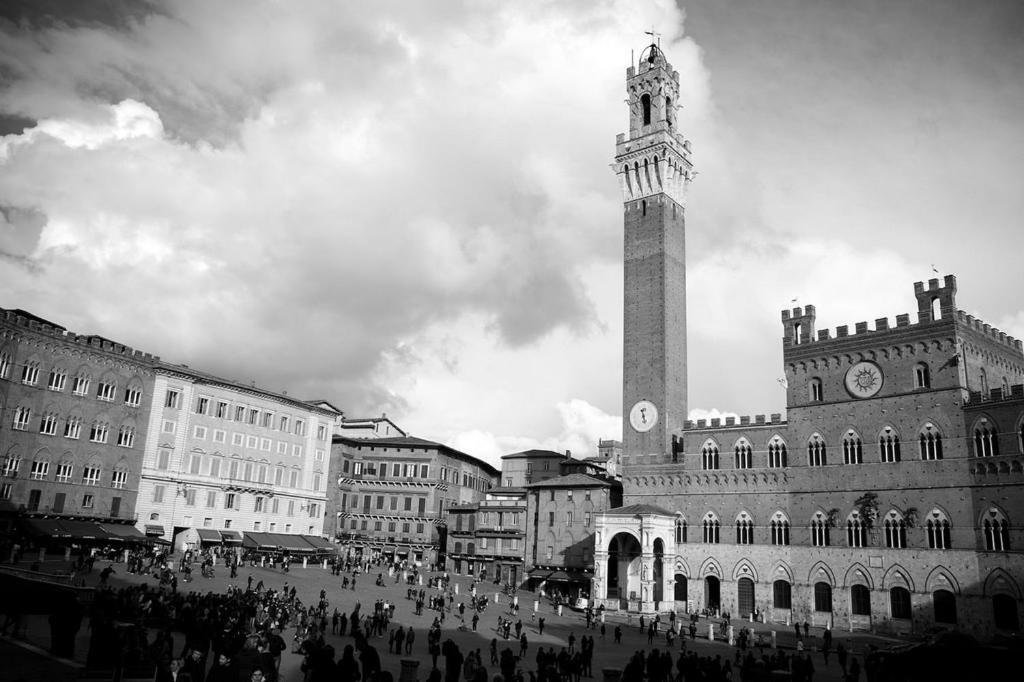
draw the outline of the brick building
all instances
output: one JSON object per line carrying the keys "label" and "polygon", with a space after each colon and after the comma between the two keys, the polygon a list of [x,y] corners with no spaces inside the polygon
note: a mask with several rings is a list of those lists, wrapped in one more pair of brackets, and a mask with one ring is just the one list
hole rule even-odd
{"label": "brick building", "polygon": [[[180,365],[157,363],[150,398],[148,432],[141,464],[138,510],[140,530],[170,540],[190,528],[207,529],[204,535],[219,543],[224,538],[242,541],[240,532],[319,536],[323,533],[328,484],[328,456],[334,425],[342,415],[327,403],[313,404],[252,386],[240,384]],[[276,546],[288,544],[273,540]]]}
{"label": "brick building", "polygon": [[36,523],[32,528],[51,529],[54,536],[79,528],[72,522],[134,523],[143,447],[146,441],[154,380],[153,357],[97,335],[81,335],[22,310],[0,310],[0,476],[0,533],[10,535],[17,517],[63,521],[63,527]]}
{"label": "brick building", "polygon": [[356,555],[385,554],[443,566],[447,527],[446,516],[448,508],[479,501],[498,482],[498,471],[489,464],[440,443],[408,436],[373,438],[335,436],[332,446],[329,478],[333,487],[327,505],[328,533],[340,540],[344,549]]}
{"label": "brick building", "polygon": [[475,576],[483,580],[518,586],[523,580],[527,516],[526,489],[519,487],[497,487],[487,492],[485,498],[477,503],[452,507],[448,511],[448,570],[454,573]]}
{"label": "brick building", "polygon": [[625,507],[598,515],[593,596],[608,607],[645,611],[711,608],[744,616],[755,611],[774,621],[796,620],[844,628],[899,632],[958,626],[980,636],[1018,632],[1024,573],[1020,508],[1024,494],[1021,389],[1024,373],[1023,344],[956,308],[956,278],[915,283],[916,317],[898,315],[893,326],[886,317],[834,330],[816,330],[814,306],[781,311],[787,414],[679,423],[661,416],[685,413],[686,397],[665,388],[685,383],[685,364],[665,353],[676,332],[647,318],[685,314],[676,294],[685,288],[685,267],[666,267],[666,250],[682,238],[688,164],[678,162],[680,136],[672,130],[669,102],[677,76],[654,45],[644,51],[639,68],[626,71],[632,124],[629,139],[618,138],[616,168],[624,189],[625,277],[624,432],[622,462]]}

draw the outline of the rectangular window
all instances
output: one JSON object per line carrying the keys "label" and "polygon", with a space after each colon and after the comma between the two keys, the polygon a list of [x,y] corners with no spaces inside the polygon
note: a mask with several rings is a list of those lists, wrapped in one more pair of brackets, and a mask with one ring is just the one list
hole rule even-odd
{"label": "rectangular window", "polygon": [[164,420],[162,423],[162,432],[171,434],[175,433],[176,429],[176,422],[168,420]]}
{"label": "rectangular window", "polygon": [[254,521],[253,524],[253,531],[256,532],[260,532],[261,528],[261,522],[259,521]]}
{"label": "rectangular window", "polygon": [[226,493],[224,500],[224,509],[236,509],[236,493]]}
{"label": "rectangular window", "polygon": [[426,498],[425,498],[420,497],[418,501],[419,503],[418,507],[418,511],[421,515],[425,513]]}
{"label": "rectangular window", "polygon": [[232,520],[230,519],[225,519],[223,525],[224,529],[230,529],[232,526]]}
{"label": "rectangular window", "polygon": [[155,485],[153,489],[153,503],[161,503],[164,501],[165,489],[165,485]]}
{"label": "rectangular window", "polygon": [[196,505],[196,490],[193,488],[188,488],[184,493],[185,501],[185,505],[192,507]]}
{"label": "rectangular window", "polygon": [[246,462],[244,466],[244,479],[247,481],[253,481],[253,462]]}
{"label": "rectangular window", "polygon": [[309,506],[309,518],[317,518],[319,515],[319,505],[316,503],[311,503]]}
{"label": "rectangular window", "polygon": [[124,398],[125,404],[131,407],[136,407],[140,406],[142,397],[142,391],[138,388],[129,387],[125,389]]}
{"label": "rectangular window", "polygon": [[43,416],[40,422],[40,434],[45,435],[55,435],[57,430],[57,419],[55,415],[51,414],[48,414]]}
{"label": "rectangular window", "polygon": [[567,500],[571,502],[572,500],[573,502],[573,491],[568,489],[567,494]]}
{"label": "rectangular window", "polygon": [[11,357],[9,353],[5,352],[0,353],[0,379],[7,379],[11,365]]}
{"label": "rectangular window", "polygon": [[303,447],[300,445],[292,445],[292,456],[297,457],[302,457],[303,453]]}
{"label": "rectangular window", "polygon": [[269,525],[269,532],[273,533],[274,532],[276,531],[276,526],[278,525],[274,522],[270,522]]}
{"label": "rectangular window", "polygon": [[315,474],[313,480],[313,490],[318,491],[321,489],[321,474]]}
{"label": "rectangular window", "polygon": [[114,402],[116,395],[116,384],[108,382],[100,381],[98,385],[97,395],[97,399],[109,402]]}
{"label": "rectangular window", "polygon": [[244,446],[244,435],[240,433],[232,433],[232,445],[236,447],[240,447]]}
{"label": "rectangular window", "polygon": [[279,508],[280,498],[274,497],[271,502],[271,513],[275,514],[279,514]]}
{"label": "rectangular window", "polygon": [[317,436],[318,440],[323,441],[327,439],[327,428],[325,424],[319,424],[317,428]]}
{"label": "rectangular window", "polygon": [[294,516],[294,500],[288,500],[287,511],[287,516]]}
{"label": "rectangular window", "polygon": [[42,491],[38,489],[30,490],[29,498],[27,504],[27,511],[32,512],[38,511],[41,498]]}
{"label": "rectangular window", "polygon": [[89,441],[97,443],[107,443],[109,428],[106,423],[98,422],[91,426]]}
{"label": "rectangular window", "polygon": [[271,439],[267,438],[260,438],[260,450],[270,452],[272,449],[272,443]]}
{"label": "rectangular window", "polygon": [[250,407],[248,414],[248,423],[251,425],[255,425],[258,423],[259,415],[259,410]]}
{"label": "rectangular window", "polygon": [[289,431],[289,417],[284,415],[280,417],[279,426],[279,430],[285,432]]}
{"label": "rectangular window", "polygon": [[325,449],[316,449],[314,459],[321,462],[325,459]]}
{"label": "rectangular window", "polygon": [[99,484],[101,472],[99,467],[86,466],[83,470],[83,474],[82,483],[85,485],[95,486]]}
{"label": "rectangular window", "polygon": [[412,509],[412,498],[410,497],[405,497],[404,500],[404,510],[407,511],[411,511]]}
{"label": "rectangular window", "polygon": [[286,455],[288,450],[288,444],[285,442],[278,442],[277,447],[277,453],[280,455]]}
{"label": "rectangular window", "polygon": [[264,512],[264,498],[259,496],[255,497],[254,510],[256,512]]}
{"label": "rectangular window", "polygon": [[215,508],[217,495],[216,491],[207,491],[206,502],[206,508]]}
{"label": "rectangular window", "polygon": [[553,546],[548,545],[546,551],[546,558],[550,561],[553,557]]}
{"label": "rectangular window", "polygon": [[195,409],[195,413],[202,415],[207,415],[209,410],[210,399],[206,397],[201,396],[197,398]]}
{"label": "rectangular window", "polygon": [[422,523],[417,523],[416,528],[416,533],[421,534],[424,532],[424,524]]}
{"label": "rectangular window", "polygon": [[244,406],[235,406],[235,413],[234,420],[237,422],[244,422],[245,408]]}
{"label": "rectangular window", "polygon": [[426,479],[429,478],[429,464],[420,464],[420,478]]}
{"label": "rectangular window", "polygon": [[73,471],[73,466],[71,463],[63,462],[57,466],[55,480],[58,482],[70,482]]}
{"label": "rectangular window", "polygon": [[273,419],[274,415],[270,412],[264,412],[262,415],[261,426],[267,428],[271,428],[273,423]]}
{"label": "rectangular window", "polygon": [[65,424],[64,437],[71,439],[77,439],[80,437],[81,429],[81,417],[70,417]]}
{"label": "rectangular window", "polygon": [[133,447],[135,432],[134,428],[127,426],[123,426],[119,429],[117,446],[129,448]]}
{"label": "rectangular window", "polygon": [[28,385],[34,385],[38,382],[39,370],[39,362],[30,362],[23,367],[22,383]]}
{"label": "rectangular window", "polygon": [[211,528],[213,524],[213,519],[210,517],[204,517],[203,523],[203,527],[206,528]]}
{"label": "rectangular window", "polygon": [[126,485],[128,477],[128,472],[124,470],[115,470],[112,472],[111,487],[115,489],[123,489]]}
{"label": "rectangular window", "polygon": [[295,427],[294,434],[300,436],[305,436],[305,424],[304,420],[300,419],[295,419]]}
{"label": "rectangular window", "polygon": [[246,442],[245,446],[250,449],[257,449],[259,444],[259,439],[255,436],[250,435],[246,437]]}
{"label": "rectangular window", "polygon": [[548,525],[549,527],[553,527],[555,522],[555,512],[551,511],[553,512],[549,512]]}
{"label": "rectangular window", "polygon": [[213,441],[217,443],[226,443],[226,432],[222,430],[216,429],[213,432]]}
{"label": "rectangular window", "polygon": [[83,509],[92,509],[94,505],[94,496],[91,494],[83,494],[82,506]]}
{"label": "rectangular window", "polygon": [[75,377],[72,387],[72,394],[79,396],[84,396],[88,394],[89,387],[91,379],[88,375],[83,374]]}
{"label": "rectangular window", "polygon": [[380,510],[384,508],[384,496],[380,495],[379,494],[376,498],[376,507],[379,511]]}
{"label": "rectangular window", "polygon": [[31,408],[25,407],[20,407],[15,410],[13,424],[13,429],[23,431],[28,430],[29,423],[31,416]]}
{"label": "rectangular window", "polygon": [[239,469],[239,461],[236,459],[231,459],[229,466],[229,478],[234,479],[238,479]]}
{"label": "rectangular window", "polygon": [[63,513],[66,499],[66,493],[57,493],[54,495],[54,499],[52,507],[52,511],[55,513]]}
{"label": "rectangular window", "polygon": [[0,500],[9,500],[11,499],[13,487],[12,484],[4,483],[0,485]]}
{"label": "rectangular window", "polygon": [[566,526],[572,526],[573,524],[574,519],[574,515],[573,511],[570,511],[566,512]]}
{"label": "rectangular window", "polygon": [[189,466],[188,470],[190,474],[196,475],[200,474],[202,461],[202,455],[198,454],[191,454],[189,457]]}
{"label": "rectangular window", "polygon": [[[290,523],[286,523],[285,526],[285,532],[287,533],[291,533],[292,529],[292,524]],[[354,525],[355,521],[353,521]]]}
{"label": "rectangular window", "polygon": [[591,525],[592,514],[589,511],[584,513],[584,526],[588,529]]}
{"label": "rectangular window", "polygon": [[60,392],[64,390],[66,384],[67,374],[64,370],[53,369],[50,373],[48,383],[48,390]]}
{"label": "rectangular window", "polygon": [[218,401],[215,414],[215,418],[226,419],[228,416],[228,403],[223,401]]}
{"label": "rectangular window", "polygon": [[30,479],[39,480],[43,480],[47,478],[49,467],[49,461],[45,460],[34,460],[29,474]]}
{"label": "rectangular window", "polygon": [[289,484],[291,488],[295,488],[299,487],[298,480],[298,470],[290,470]]}
{"label": "rectangular window", "polygon": [[180,402],[180,391],[173,389],[168,389],[165,398],[165,408],[178,409]]}
{"label": "rectangular window", "polygon": [[163,470],[167,470],[169,466],[170,450],[165,448],[162,448],[157,451],[157,468]]}

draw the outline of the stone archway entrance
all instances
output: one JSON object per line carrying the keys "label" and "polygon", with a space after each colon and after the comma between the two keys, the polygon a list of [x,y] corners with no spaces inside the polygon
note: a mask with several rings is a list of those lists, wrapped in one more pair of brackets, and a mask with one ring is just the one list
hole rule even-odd
{"label": "stone archway entrance", "polygon": [[704,602],[707,609],[714,611],[718,611],[721,607],[720,582],[719,578],[712,576],[705,577],[705,598]]}
{"label": "stone archway entrance", "polygon": [[607,595],[608,599],[619,601],[621,608],[628,608],[628,601],[640,599],[641,571],[641,547],[639,542],[632,534],[621,532],[611,538],[608,548],[607,585]]}
{"label": "stone archway entrance", "polygon": [[741,617],[745,617],[754,611],[755,595],[754,583],[750,578],[742,577],[737,582],[738,611]]}
{"label": "stone archway entrance", "polygon": [[674,600],[677,602],[685,602],[689,599],[687,593],[688,585],[686,576],[680,573],[676,573],[674,577]]}

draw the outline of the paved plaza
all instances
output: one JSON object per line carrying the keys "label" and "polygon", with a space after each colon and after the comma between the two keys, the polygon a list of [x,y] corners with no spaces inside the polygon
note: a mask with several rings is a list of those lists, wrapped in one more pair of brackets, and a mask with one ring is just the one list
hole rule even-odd
{"label": "paved plaza", "polygon": [[[425,681],[432,663],[427,651],[427,630],[438,613],[427,608],[417,617],[413,602],[406,599],[407,585],[388,576],[386,570],[359,575],[356,591],[341,588],[342,578],[318,566],[303,567],[297,563],[287,574],[268,568],[241,568],[236,580],[228,580],[226,570],[219,566],[215,578],[196,577],[191,584],[179,583],[179,590],[225,592],[231,583],[244,589],[249,575],[269,588],[295,587],[304,604],[316,603],[321,589],[326,589],[331,611],[336,607],[347,614],[360,602],[363,613],[370,613],[376,599],[383,599],[396,604],[392,625],[412,626],[417,636],[410,656],[389,654],[387,636],[370,639],[380,654],[383,669],[399,680],[403,657],[418,661],[417,679]],[[595,638],[593,677],[601,680],[603,668],[623,668],[635,650],[665,650],[664,632],[649,645],[647,633],[640,631],[638,618],[609,613],[606,619],[606,636],[602,639],[599,629],[586,630],[584,614],[564,607],[561,617],[550,604],[542,601],[534,614],[535,592],[518,591],[519,612],[529,644],[526,660],[519,663],[524,672],[535,670],[537,647],[563,649],[574,634],[577,644],[584,633]],[[470,628],[470,609],[466,608],[466,627],[460,630],[457,603],[469,597],[470,578],[452,575],[453,586],[458,585],[455,610],[446,615],[442,628],[442,640],[451,639],[465,653],[478,649],[492,679],[498,666],[488,666],[490,640],[498,638],[498,652],[509,646],[518,655],[519,647],[513,636],[507,642],[495,631],[499,616],[518,620],[508,612],[512,599],[502,593],[495,602],[494,584],[478,584],[478,592],[489,596],[489,604],[480,619],[476,633]],[[710,621],[701,618],[697,640],[687,641],[687,650],[705,656],[734,660],[738,649],[723,642],[706,640]],[[811,637],[804,640],[814,660],[815,680],[842,680],[834,653],[827,666],[820,649],[822,630],[812,628]],[[833,648],[841,641],[861,662],[870,643],[883,648],[896,641],[864,634],[834,631]],[[282,633],[290,646],[282,656],[281,675],[282,682],[301,682],[305,677],[301,670],[302,656],[291,647],[294,628]],[[733,620],[734,628],[751,627],[767,636],[775,629],[778,646],[795,653],[797,637],[791,628]],[[38,616],[29,618],[26,639],[44,652],[50,645],[46,619]],[[146,581],[155,586],[154,578],[125,574],[124,564],[113,564],[116,573],[110,578],[111,587]],[[75,659],[81,665],[88,649],[88,624],[86,620],[78,636]],[[329,626],[326,638],[338,657],[352,638],[332,635]],[[10,647],[11,639],[3,643],[17,661],[39,656],[23,648]],[[94,572],[87,576],[87,584],[97,584],[105,562],[97,562]],[[72,668],[64,678],[56,667],[49,680],[74,679],[78,676]],[[622,642],[615,645],[613,635],[615,626],[623,627]],[[384,572],[385,585],[374,584],[378,572]],[[184,638],[178,634],[174,647],[180,651]],[[673,659],[678,657],[679,643],[678,638],[673,646]],[[545,622],[543,635],[537,630],[541,616]],[[57,562],[49,562],[47,568],[55,569]],[[439,593],[426,587],[428,595]]]}

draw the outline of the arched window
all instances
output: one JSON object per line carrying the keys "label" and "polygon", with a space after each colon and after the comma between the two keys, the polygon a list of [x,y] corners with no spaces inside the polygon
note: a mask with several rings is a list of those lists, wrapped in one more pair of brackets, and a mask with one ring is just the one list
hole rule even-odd
{"label": "arched window", "polygon": [[803,330],[803,326],[800,322],[793,324],[793,340],[794,344],[799,345],[801,342],[801,338]]}
{"label": "arched window", "polygon": [[847,539],[849,547],[862,547],[867,546],[867,526],[865,522],[861,517],[859,512],[855,510],[847,518]]}
{"label": "arched window", "polygon": [[933,321],[940,320],[942,316],[941,309],[941,303],[939,297],[932,297],[930,306],[931,312],[931,316]]}
{"label": "arched window", "polygon": [[951,549],[950,524],[947,517],[941,510],[933,509],[929,514],[926,523],[926,530],[928,538],[929,548],[934,549]]}
{"label": "arched window", "polygon": [[0,379],[8,379],[10,375],[10,370],[13,364],[11,354],[9,351],[5,350],[0,353]]}
{"label": "arched window", "polygon": [[820,435],[816,433],[811,436],[808,442],[807,448],[808,458],[808,466],[825,466],[827,462],[826,455],[826,444]]}
{"label": "arched window", "polygon": [[812,517],[810,526],[812,546],[830,546],[830,529],[829,520],[823,512],[819,511]]}
{"label": "arched window", "polygon": [[897,432],[893,430],[891,426],[886,426],[879,436],[879,441],[880,461],[886,463],[893,463],[901,461],[900,439]]}
{"label": "arched window", "polygon": [[938,430],[931,424],[927,424],[919,435],[919,451],[921,459],[926,461],[935,460],[940,460],[943,458],[942,447],[942,437]]}
{"label": "arched window", "polygon": [[849,430],[843,439],[844,464],[862,464],[863,460],[862,443],[861,439],[854,431]]}
{"label": "arched window", "polygon": [[709,512],[704,517],[702,522],[703,530],[703,542],[710,544],[718,544],[720,541],[720,522],[713,513]]}
{"label": "arched window", "polygon": [[681,544],[687,542],[687,524],[685,518],[681,517],[677,517],[675,527],[676,544]]}
{"label": "arched window", "polygon": [[986,418],[982,418],[978,424],[974,427],[974,449],[976,457],[991,457],[999,455],[998,440],[997,436],[998,432],[998,428]]}
{"label": "arched window", "polygon": [[773,584],[773,607],[779,609],[791,609],[791,585],[788,581],[782,580],[776,580]]}
{"label": "arched window", "polygon": [[986,513],[982,526],[985,542],[986,550],[993,551],[1010,551],[1009,525],[1008,521],[1001,511],[995,508],[990,508]]}
{"label": "arched window", "polygon": [[897,586],[890,589],[890,609],[892,619],[909,620],[912,618],[912,612],[911,597],[910,593],[906,588]]}
{"label": "arched window", "polygon": [[781,440],[777,435],[769,442],[768,449],[768,465],[772,468],[784,468],[788,466],[787,457],[787,448],[785,442]]}
{"label": "arched window", "polygon": [[752,520],[747,512],[741,512],[736,519],[736,544],[746,545],[753,544],[753,537],[754,525]]}
{"label": "arched window", "polygon": [[702,468],[705,470],[719,470],[719,450],[717,445],[713,441],[707,440],[702,448]]}
{"label": "arched window", "polygon": [[933,594],[933,602],[935,622],[943,624],[951,624],[955,625],[957,621],[956,597],[950,590],[936,590]]}
{"label": "arched window", "polygon": [[734,465],[736,469],[748,469],[752,468],[752,450],[750,445],[745,439],[741,439],[735,446],[734,451]]}
{"label": "arched window", "polygon": [[814,611],[824,613],[832,613],[832,588],[830,584],[826,582],[817,582],[814,586]]}
{"label": "arched window", "polygon": [[808,386],[809,396],[809,400],[812,402],[822,402],[823,398],[822,381],[818,378],[812,378],[809,382]]}
{"label": "arched window", "polygon": [[641,97],[642,118],[643,122],[642,124],[646,126],[651,124],[651,99],[650,95],[645,93]]}
{"label": "arched window", "polygon": [[906,526],[906,522],[902,514],[895,510],[890,510],[886,515],[883,522],[883,526],[885,535],[886,547],[900,549],[906,548],[907,541]]}
{"label": "arched window", "polygon": [[914,384],[916,389],[926,389],[930,387],[930,373],[928,365],[921,361],[914,366]]}
{"label": "arched window", "polygon": [[785,546],[790,544],[790,524],[788,519],[782,511],[776,511],[770,522],[771,537],[773,545],[781,545]]}
{"label": "arched window", "polygon": [[851,592],[851,611],[853,615],[870,616],[871,612],[870,590],[864,585],[852,585]]}

